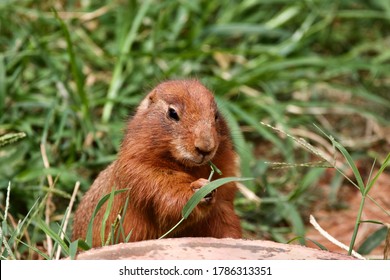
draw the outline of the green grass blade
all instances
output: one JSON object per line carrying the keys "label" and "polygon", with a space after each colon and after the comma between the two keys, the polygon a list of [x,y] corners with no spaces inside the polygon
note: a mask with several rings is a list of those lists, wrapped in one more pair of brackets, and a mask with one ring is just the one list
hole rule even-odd
{"label": "green grass blade", "polygon": [[119,220],[119,229],[117,232],[116,242],[114,243],[119,243],[120,236],[122,236],[122,240],[125,240],[126,243],[127,238],[125,235],[123,224],[123,220],[126,215],[128,207],[128,205],[130,198],[131,197],[127,196],[126,199],[125,203],[122,209],[120,216],[121,216]]}
{"label": "green grass blade", "polygon": [[301,8],[297,6],[299,5],[295,6],[288,7],[275,16],[265,23],[265,27],[266,26],[273,29],[283,25],[290,20],[298,15],[301,9]]}
{"label": "green grass blade", "polygon": [[388,153],[385,159],[380,168],[372,180],[369,181],[366,188],[364,193],[367,194],[371,189],[378,179],[379,177],[389,165],[390,163],[390,153]]}
{"label": "green grass blade", "polygon": [[365,185],[362,178],[360,173],[356,165],[355,164],[353,159],[349,152],[338,142],[331,136],[326,134],[326,133],[317,126],[315,127],[328,138],[332,143],[342,154],[347,161],[347,162],[351,169],[356,179],[358,186],[359,190],[363,195],[365,191]]}
{"label": "green grass blade", "polygon": [[[322,250],[326,251],[330,251],[327,248],[320,243],[310,238],[309,238],[302,236],[298,236],[288,241],[287,244],[290,244],[296,240],[307,240],[313,243],[317,246]],[[301,241],[300,243],[302,243]]]}
{"label": "green grass blade", "polygon": [[357,252],[363,255],[366,255],[376,248],[386,239],[388,229],[386,226],[382,227],[373,233],[369,236],[367,238],[360,246],[357,250]]}
{"label": "green grass blade", "polygon": [[79,239],[73,242],[75,242],[77,241],[77,246],[78,248],[83,250],[86,251],[92,248],[92,247],[89,246],[84,240],[80,239]]}
{"label": "green grass blade", "polygon": [[376,220],[361,220],[360,223],[370,223],[374,224],[383,225],[384,223],[380,221]]}
{"label": "green grass blade", "polygon": [[336,147],[343,155],[347,161],[353,172],[358,184],[359,188],[362,193],[364,192],[365,186],[362,178],[360,173],[351,156],[347,150],[339,143],[333,139],[332,138],[332,142]]}
{"label": "green grass blade", "polygon": [[[2,228],[0,228],[0,233],[1,239],[0,237],[1,242],[0,244],[3,244],[0,246],[4,246],[1,251],[1,259],[3,260],[8,259],[15,260],[16,258],[16,257],[11,248],[9,244],[10,244],[7,240],[6,236],[4,236],[4,230],[3,232],[4,226],[5,225],[2,225]],[[4,224],[5,221],[3,221],[3,224]]]}
{"label": "green grass blade", "polygon": [[309,188],[311,186],[317,182],[321,177],[322,174],[324,173],[325,169],[322,169],[317,168],[313,169],[310,169],[306,174],[300,181],[297,187],[292,190],[288,195],[287,200],[292,201],[296,200],[305,195],[305,194]]}
{"label": "green grass blade", "polygon": [[263,126],[259,124],[259,120],[253,116],[249,114],[242,109],[236,104],[232,103],[228,103],[227,105],[231,111],[235,114],[254,129],[261,135],[270,141],[275,145],[282,151],[283,151],[285,147],[285,143],[282,142],[278,137],[271,133]]}
{"label": "green grass blade", "polygon": [[36,212],[33,213],[33,209],[34,211],[38,210],[35,208],[39,208],[39,204],[40,198],[37,198],[34,203],[26,215],[22,220],[20,223],[18,223],[17,227],[13,233],[11,235],[8,241],[9,246],[10,245],[15,243],[14,242],[21,233],[23,233],[25,225],[30,223],[30,221]]}
{"label": "green grass blade", "polygon": [[252,178],[243,178],[231,177],[227,177],[225,178],[221,178],[211,182],[207,184],[201,188],[195,193],[194,194],[185,205],[182,210],[182,219],[167,232],[158,239],[161,239],[165,237],[172,232],[186,219],[201,200],[203,198],[210,192],[227,183],[235,181],[245,181],[252,180]]}
{"label": "green grass blade", "polygon": [[129,242],[130,239],[133,231],[133,228],[132,231],[131,229],[129,233],[124,240],[125,243]]}
{"label": "green grass blade", "polygon": [[5,64],[5,60],[3,54],[0,54],[0,112],[4,112],[6,93],[6,75]]}
{"label": "green grass blade", "polygon": [[18,240],[19,242],[27,247],[31,250],[35,252],[41,256],[46,260],[51,260],[52,258],[48,255],[43,252],[37,248],[26,243],[21,240]]}
{"label": "green grass blade", "polygon": [[[254,157],[251,151],[251,147],[245,139],[244,135],[240,128],[240,126],[237,120],[233,114],[229,109],[224,101],[217,97],[216,99],[218,103],[221,112],[223,116],[227,122],[229,127],[231,131],[233,142],[236,150],[239,155],[240,159],[240,169],[243,177],[247,177],[252,176],[251,164],[255,161]],[[254,188],[253,182],[249,182],[248,186],[252,189]]]}
{"label": "green grass blade", "polygon": [[[93,213],[92,214],[90,221],[88,225],[86,237],[86,242],[90,248],[91,246],[92,248],[93,229],[93,223],[96,215],[106,201],[110,198],[111,194],[111,193],[104,195],[99,201],[96,206]],[[113,193],[118,194],[126,191],[129,189],[124,189],[120,190],[117,190]]]}
{"label": "green grass blade", "polygon": [[26,133],[22,132],[18,132],[20,133],[10,133],[0,136],[0,147],[16,142],[26,137]]}
{"label": "green grass blade", "polygon": [[[282,214],[285,219],[291,224],[292,229],[295,234],[299,236],[303,236],[305,233],[305,227],[300,214],[295,204],[286,202],[282,205],[283,212]],[[300,239],[300,243],[304,244],[304,240]]]}
{"label": "green grass blade", "polygon": [[[65,231],[63,230],[64,228],[66,218],[68,214],[69,209],[68,207],[65,211],[65,212],[61,221],[61,223],[58,230],[57,235],[61,237],[61,235],[63,235],[63,239],[66,243],[70,243],[70,239],[67,235]],[[53,247],[52,254],[52,258],[57,250],[59,244],[56,242]]]}
{"label": "green grass blade", "polygon": [[327,251],[329,251],[327,248],[320,243],[315,240],[314,240],[310,238],[306,238],[306,240],[308,240],[313,243],[317,246],[322,250]]}
{"label": "green grass blade", "polygon": [[[219,170],[217,166],[210,161],[209,163],[212,170],[212,174],[214,174],[214,172],[216,172],[220,175],[223,175],[221,170],[220,169]],[[210,178],[209,181],[211,181],[212,176],[210,174]]]}
{"label": "green grass blade", "polygon": [[51,127],[52,127],[52,123],[55,110],[57,104],[54,102],[50,107],[46,116],[44,123],[41,139],[41,144],[46,144],[47,140],[47,136]]}
{"label": "green grass blade", "polygon": [[73,47],[74,45],[72,41],[69,29],[63,20],[59,16],[56,10],[54,8],[53,10],[56,18],[60,24],[61,28],[66,40],[67,44],[67,51],[70,61],[71,71],[74,79],[76,83],[78,97],[74,96],[74,100],[79,108],[80,108],[84,118],[87,124],[89,129],[93,129],[91,121],[89,110],[89,102],[88,97],[85,90],[85,78],[80,68],[80,63],[77,61],[76,54]]}
{"label": "green grass blade", "polygon": [[37,223],[37,224],[42,231],[46,234],[48,235],[60,245],[63,251],[66,255],[69,255],[69,248],[67,244],[61,239],[59,234],[53,231],[43,220],[39,220]]}
{"label": "green grass blade", "polygon": [[243,178],[231,177],[227,177],[225,178],[221,178],[213,181],[207,184],[201,188],[196,192],[194,194],[190,199],[185,205],[182,210],[182,216],[184,219],[188,218],[188,217],[192,211],[203,198],[209,193],[221,186],[227,183],[237,181],[237,182],[242,181],[254,180],[251,178]]}
{"label": "green grass blade", "polygon": [[70,242],[69,247],[69,257],[72,261],[73,260],[75,259],[78,252],[78,249],[80,249],[84,251],[87,251],[91,249],[91,248],[84,240],[80,239]]}
{"label": "green grass blade", "polygon": [[163,239],[164,238],[176,229],[185,219],[184,217],[182,218],[181,219],[181,220],[168,231],[159,238],[159,239]]}
{"label": "green grass blade", "polygon": [[112,111],[114,104],[112,100],[116,98],[118,94],[120,88],[123,82],[123,69],[125,62],[127,58],[127,54],[130,53],[133,44],[136,38],[137,33],[145,16],[151,5],[152,1],[146,0],[141,2],[142,3],[128,33],[122,46],[120,50],[120,56],[118,62],[115,66],[114,73],[112,79],[107,96],[108,101],[104,106],[102,116],[102,120],[104,123],[108,122],[111,116]]}
{"label": "green grass blade", "polygon": [[74,260],[76,258],[78,247],[79,240],[77,240],[72,242],[71,242],[69,246],[69,256],[71,260]]}
{"label": "green grass blade", "polygon": [[[107,245],[105,239],[106,227],[107,221],[109,217],[111,212],[112,206],[114,199],[114,193],[115,193],[114,189],[113,189],[110,194],[109,197],[105,211],[102,221],[101,227],[100,230],[100,234],[101,238],[102,246]],[[106,241],[109,242],[109,240]]]}

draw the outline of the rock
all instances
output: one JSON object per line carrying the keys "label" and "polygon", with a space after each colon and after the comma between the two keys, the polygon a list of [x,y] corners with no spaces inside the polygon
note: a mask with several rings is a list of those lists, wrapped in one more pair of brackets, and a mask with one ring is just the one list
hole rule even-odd
{"label": "rock", "polygon": [[125,243],[93,249],[76,255],[78,260],[128,260],[132,259],[153,260],[157,259],[174,260],[178,259],[183,260],[202,260],[206,259],[221,260],[233,259],[240,260],[270,260],[274,259],[283,260],[318,260],[322,259],[329,260],[350,260],[355,259],[350,256],[306,247],[298,245],[292,245],[260,240],[227,239],[205,238],[179,238],[175,239],[150,240],[138,242]]}

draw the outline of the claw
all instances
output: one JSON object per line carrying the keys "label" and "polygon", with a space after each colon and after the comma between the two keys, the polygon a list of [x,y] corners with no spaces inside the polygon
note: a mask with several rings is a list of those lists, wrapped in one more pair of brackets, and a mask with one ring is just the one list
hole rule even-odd
{"label": "claw", "polygon": [[[192,182],[190,186],[194,192],[197,192],[200,188],[209,183],[209,182],[207,179],[201,178],[196,181]],[[213,190],[213,191],[207,194],[200,202],[200,203],[205,204],[209,204],[214,202],[215,200],[215,196],[216,190]]]}

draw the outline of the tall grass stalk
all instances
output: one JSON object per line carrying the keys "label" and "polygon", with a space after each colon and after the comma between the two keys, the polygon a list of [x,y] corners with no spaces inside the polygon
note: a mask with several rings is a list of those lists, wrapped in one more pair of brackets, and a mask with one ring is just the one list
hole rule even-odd
{"label": "tall grass stalk", "polygon": [[[386,157],[375,176],[371,180],[370,177],[365,185],[362,178],[362,177],[352,157],[348,151],[338,142],[331,136],[326,134],[320,129],[317,127],[332,143],[342,154],[346,160],[349,166],[353,172],[357,185],[350,179],[339,169],[335,165],[334,167],[357,188],[358,188],[361,194],[361,199],[353,232],[349,248],[348,254],[350,255],[355,245],[356,239],[358,233],[359,227],[362,222],[362,215],[366,199],[369,197],[369,192],[372,188],[381,174],[383,173],[390,163],[390,152]],[[386,213],[390,216],[389,213],[385,212]],[[374,200],[370,197],[374,201]]]}
{"label": "tall grass stalk", "polygon": [[[390,164],[390,152],[386,157],[375,176],[371,180],[371,173],[366,184],[365,184],[361,175],[351,155],[340,143],[335,140],[333,136],[327,134],[320,128],[316,124],[315,126],[321,133],[327,137],[332,144],[342,155],[353,173],[357,183],[346,175],[344,171],[339,168],[336,159],[330,162],[326,158],[321,151],[311,145],[303,139],[299,139],[294,136],[272,126],[264,123],[262,124],[280,133],[282,133],[292,139],[298,144],[316,156],[322,158],[319,165],[311,162],[307,163],[290,164],[288,163],[269,163],[277,168],[284,167],[282,168],[289,167],[289,168],[296,167],[330,167],[334,168],[360,191],[361,195],[361,198],[356,220],[352,234],[351,241],[348,250],[348,254],[351,255],[355,244],[359,229],[360,224],[364,222],[380,224],[385,224],[379,221],[364,221],[361,219],[364,208],[365,202],[367,198],[371,199],[386,214],[390,217],[390,214],[377,203],[374,199],[369,196],[369,192],[375,184],[379,177]],[[327,161],[329,165],[324,165],[322,164]]]}

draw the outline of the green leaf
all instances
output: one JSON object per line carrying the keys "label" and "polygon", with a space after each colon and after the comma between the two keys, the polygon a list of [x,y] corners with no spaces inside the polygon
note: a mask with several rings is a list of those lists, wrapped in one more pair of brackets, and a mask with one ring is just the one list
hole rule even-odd
{"label": "green leaf", "polygon": [[87,123],[88,128],[92,128],[90,115],[89,108],[89,102],[88,97],[85,90],[85,78],[81,69],[80,64],[77,59],[81,56],[77,56],[75,51],[73,47],[76,44],[73,44],[69,30],[69,29],[63,20],[59,16],[56,10],[54,8],[53,10],[56,18],[60,24],[63,33],[65,37],[67,44],[67,52],[70,60],[71,72],[76,83],[77,93],[79,95],[73,95],[74,101],[75,103],[80,109],[83,114],[84,119]]}
{"label": "green leaf", "polygon": [[84,241],[85,240],[80,239],[78,240],[77,241],[77,246],[78,248],[83,250],[86,251],[92,248]]}
{"label": "green leaf", "polygon": [[291,201],[296,200],[305,195],[308,189],[316,183],[321,177],[325,170],[324,169],[314,168],[315,169],[310,169],[303,178],[299,182],[297,187],[292,190],[288,195],[288,200]]}
{"label": "green leaf", "polygon": [[336,147],[343,155],[347,161],[353,172],[358,184],[361,193],[364,193],[365,186],[362,178],[360,173],[351,156],[347,150],[339,143],[332,138],[330,138],[332,142]]}
{"label": "green leaf", "polygon": [[367,255],[368,254],[374,249],[380,245],[385,239],[387,235],[388,228],[386,226],[382,227],[373,233],[369,236],[367,238],[361,245],[358,249],[357,252],[363,255]]}
{"label": "green leaf", "polygon": [[164,238],[166,236],[179,226],[184,220],[188,218],[188,217],[192,211],[197,205],[207,194],[221,186],[227,183],[235,181],[245,181],[252,180],[252,178],[242,178],[232,177],[229,177],[225,178],[221,178],[211,182],[207,184],[197,191],[189,200],[185,205],[182,210],[182,219],[174,226],[167,232],[158,239],[160,239]]}
{"label": "green leaf", "polygon": [[47,260],[51,260],[51,257],[43,252],[37,248],[26,243],[21,240],[17,240],[21,243],[27,247],[41,256],[45,259]]}
{"label": "green leaf", "polygon": [[361,220],[360,223],[370,223],[374,224],[383,225],[384,223],[380,221],[374,220]]}
{"label": "green leaf", "polygon": [[42,220],[38,220],[37,224],[41,229],[43,231],[50,237],[54,240],[59,244],[66,255],[69,255],[69,248],[66,243],[62,240],[59,234],[55,232]]}
{"label": "green leaf", "polygon": [[138,10],[136,15],[134,18],[130,28],[121,46],[119,59],[115,66],[113,75],[110,86],[108,92],[107,97],[109,101],[104,105],[102,116],[102,120],[105,124],[110,119],[112,111],[114,104],[111,100],[116,98],[124,80],[123,75],[123,68],[128,59],[129,59],[128,54],[131,50],[134,42],[138,33],[137,33],[149,9],[152,5],[152,1],[146,0],[147,1],[142,1],[142,3]]}
{"label": "green leaf", "polygon": [[390,163],[390,153],[388,153],[388,154],[381,166],[374,178],[369,182],[365,190],[365,194],[367,194],[376,182],[379,177],[388,166]]}
{"label": "green leaf", "polygon": [[181,212],[182,215],[184,219],[187,219],[188,217],[201,200],[208,194],[214,190],[225,184],[236,181],[237,182],[239,182],[253,180],[252,178],[242,178],[232,177],[229,177],[225,178],[221,178],[211,182],[207,184],[198,190],[188,201]]}
{"label": "green leaf", "polygon": [[78,240],[71,242],[69,246],[69,256],[71,260],[74,260],[77,254],[79,240]]}
{"label": "green leaf", "polygon": [[[300,214],[295,204],[286,202],[280,204],[282,204],[283,213],[282,214],[285,219],[291,224],[293,232],[297,235],[302,237],[305,233],[305,227]],[[301,243],[304,244],[304,243],[305,242]]]}
{"label": "green leaf", "polygon": [[188,217],[192,211],[203,198],[208,194],[219,187],[227,183],[235,181],[243,181],[254,180],[251,178],[242,178],[232,177],[228,177],[226,178],[221,178],[211,182],[207,184],[198,190],[190,199],[183,208],[182,211],[182,216],[184,219],[188,218]]}
{"label": "green leaf", "polygon": [[90,250],[92,248],[83,240],[81,238],[70,243],[69,248],[69,258],[72,260],[74,260],[76,257],[78,250],[78,249],[82,249],[84,251]]}
{"label": "green leaf", "polygon": [[130,230],[130,232],[128,236],[125,236],[125,234],[123,224],[123,220],[126,215],[127,209],[128,209],[128,205],[130,198],[131,197],[127,196],[126,199],[124,206],[122,207],[121,216],[118,222],[119,222],[119,229],[118,229],[116,238],[115,243],[119,243],[119,240],[122,235],[122,240],[124,240],[124,242],[128,242],[129,239],[131,235],[132,230]]}
{"label": "green leaf", "polygon": [[320,248],[320,249],[326,251],[330,251],[327,248],[320,243],[310,238],[308,238],[304,236],[298,236],[288,241],[287,244],[291,244],[293,241],[298,240],[307,240],[313,243]]}

